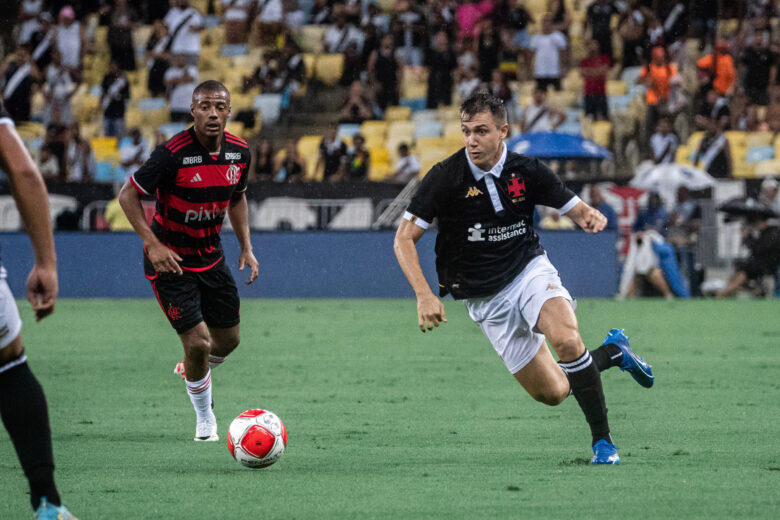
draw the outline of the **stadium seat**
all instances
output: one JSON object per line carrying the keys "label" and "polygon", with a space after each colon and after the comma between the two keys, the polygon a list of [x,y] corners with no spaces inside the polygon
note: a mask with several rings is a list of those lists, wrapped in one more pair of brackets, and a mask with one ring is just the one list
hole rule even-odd
{"label": "stadium seat", "polygon": [[248,55],[248,44],[225,44],[221,46],[220,56],[225,57],[245,56]]}
{"label": "stadium seat", "polygon": [[419,158],[421,163],[420,178],[422,178],[434,165],[448,156],[446,148],[425,148],[423,149],[417,149],[417,155]]}
{"label": "stadium seat", "polygon": [[688,139],[687,144],[688,148],[693,152],[697,151],[705,132],[700,131],[696,131],[691,134]]}
{"label": "stadium seat", "polygon": [[306,175],[306,180],[318,180],[321,178],[321,174],[315,170],[316,165],[319,154],[319,147],[322,140],[322,136],[316,135],[307,135],[301,137],[297,143],[297,148],[298,152],[306,161],[307,170]]}
{"label": "stadium seat", "polygon": [[282,96],[281,94],[260,94],[255,97],[253,108],[262,112],[262,120],[263,124],[273,124],[277,122],[279,118],[281,110]]}
{"label": "stadium seat", "polygon": [[417,98],[400,98],[400,105],[408,107],[411,109],[413,114],[418,111],[422,111],[426,109],[427,102],[425,97],[421,97]]}
{"label": "stadium seat", "polygon": [[388,149],[383,146],[379,147],[371,147],[369,150],[370,157],[369,180],[374,181],[385,181],[393,172],[390,166],[390,153]]}
{"label": "stadium seat", "polygon": [[447,123],[454,121],[460,124],[460,108],[457,106],[451,106],[438,106],[438,112],[439,120],[446,124]]}
{"label": "stadium seat", "polygon": [[640,76],[642,67],[640,66],[636,66],[632,67],[629,67],[623,70],[619,79],[624,82],[627,86],[635,85],[637,80]]}
{"label": "stadium seat", "polygon": [[344,54],[322,54],[317,57],[315,64],[315,77],[324,84],[330,86],[336,85],[341,78],[343,72],[344,62]]}
{"label": "stadium seat", "polygon": [[114,167],[111,162],[102,161],[98,161],[96,165],[95,182],[112,182],[115,180],[114,173]]}
{"label": "stadium seat", "polygon": [[146,98],[138,100],[138,109],[142,111],[150,111],[162,109],[166,107],[166,102],[164,98]]}
{"label": "stadium seat", "polygon": [[567,120],[562,124],[555,129],[555,133],[561,133],[578,135],[582,135],[582,126],[580,122],[576,121],[571,121]]}
{"label": "stadium seat", "polygon": [[305,52],[318,54],[323,52],[323,38],[329,27],[322,25],[305,25],[300,28],[300,42],[301,49]]}
{"label": "stadium seat", "polygon": [[424,121],[417,121],[416,123],[415,136],[416,140],[426,137],[442,137],[443,126],[441,122],[436,120],[437,121],[422,120]]}
{"label": "stadium seat", "polygon": [[435,136],[426,136],[424,137],[419,137],[416,142],[416,148],[419,154],[420,150],[430,149],[435,149],[437,148],[446,149],[446,142],[443,137]]}
{"label": "stadium seat", "polygon": [[244,123],[236,121],[230,121],[225,125],[225,130],[230,133],[236,135],[240,137],[244,137],[245,127]]}
{"label": "stadium seat", "polygon": [[628,111],[631,102],[633,97],[629,95],[622,95],[620,96],[609,96],[607,99],[608,106],[610,115],[618,114],[623,113]]}
{"label": "stadium seat", "polygon": [[604,147],[608,147],[611,139],[611,132],[612,128],[611,122],[607,121],[597,121],[593,123],[593,141],[598,144]]}
{"label": "stadium seat", "polygon": [[389,106],[385,111],[384,116],[384,120],[388,122],[409,120],[411,116],[411,108],[406,106]]}
{"label": "stadium seat", "polygon": [[397,121],[390,123],[387,129],[387,141],[391,140],[401,142],[405,142],[410,145],[414,142],[414,138],[416,126],[415,121]]}
{"label": "stadium seat", "polygon": [[737,130],[728,130],[724,132],[732,148],[747,148],[747,136],[746,132]]}
{"label": "stadium seat", "polygon": [[765,146],[772,146],[773,134],[772,132],[748,132],[745,137],[746,144],[749,148]]}
{"label": "stadium seat", "polygon": [[456,139],[460,141],[462,137],[461,130],[461,126],[460,121],[449,121],[444,124],[443,131],[443,136],[447,139]]}
{"label": "stadium seat", "polygon": [[755,163],[774,158],[775,150],[773,146],[767,145],[765,146],[756,146],[748,149],[745,159],[747,163]]}
{"label": "stadium seat", "polygon": [[619,80],[608,80],[606,87],[607,92],[607,96],[622,96],[628,94],[629,92],[628,86],[626,82]]}
{"label": "stadium seat", "polygon": [[348,143],[351,143],[354,135],[360,133],[361,129],[360,124],[340,124],[338,127],[338,131],[337,136],[339,139]]}
{"label": "stadium seat", "polygon": [[691,155],[690,148],[686,145],[680,145],[677,149],[675,158],[675,162],[679,164],[691,164],[690,153]]}
{"label": "stadium seat", "polygon": [[180,123],[166,123],[159,126],[158,130],[169,139],[180,132],[186,129],[188,125],[184,123]]}
{"label": "stadium seat", "polygon": [[382,141],[383,142],[387,139],[388,126],[388,122],[382,121],[371,120],[363,122],[360,126],[360,132],[368,143],[369,139]]}
{"label": "stadium seat", "polygon": [[780,175],[780,159],[772,159],[759,162],[755,166],[754,174],[756,177],[775,176]]}
{"label": "stadium seat", "polygon": [[316,55],[312,53],[303,53],[303,58],[305,65],[306,75],[306,79],[308,80],[314,77],[315,69]]}

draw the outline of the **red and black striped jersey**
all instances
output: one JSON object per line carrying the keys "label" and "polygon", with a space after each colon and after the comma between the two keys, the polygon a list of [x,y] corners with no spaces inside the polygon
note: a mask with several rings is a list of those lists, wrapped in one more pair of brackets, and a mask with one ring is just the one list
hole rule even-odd
{"label": "red and black striped jersey", "polygon": [[246,141],[228,132],[223,133],[219,154],[211,155],[197,140],[194,129],[190,127],[157,147],[141,168],[134,173],[130,180],[134,187],[142,194],[148,196],[156,194],[157,202],[151,228],[162,243],[182,257],[181,267],[185,269],[202,270],[218,263],[223,255],[219,234],[230,200],[246,191],[250,152]]}

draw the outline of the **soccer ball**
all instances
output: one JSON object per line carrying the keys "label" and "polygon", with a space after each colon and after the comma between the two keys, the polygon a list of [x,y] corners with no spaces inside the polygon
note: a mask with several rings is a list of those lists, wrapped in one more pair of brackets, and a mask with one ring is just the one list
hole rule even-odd
{"label": "soccer ball", "polygon": [[233,420],[229,428],[227,438],[227,446],[234,459],[243,465],[252,468],[263,468],[273,464],[283,455],[287,442],[287,433],[284,424],[274,413],[261,409],[251,409],[242,413]]}

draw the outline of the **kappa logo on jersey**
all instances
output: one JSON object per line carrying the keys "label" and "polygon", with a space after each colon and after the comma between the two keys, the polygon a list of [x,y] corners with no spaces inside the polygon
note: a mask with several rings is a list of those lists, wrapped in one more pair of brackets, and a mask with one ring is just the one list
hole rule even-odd
{"label": "kappa logo on jersey", "polygon": [[189,182],[192,183],[198,182],[202,182],[202,179],[199,173],[196,173],[190,180]]}
{"label": "kappa logo on jersey", "polygon": [[239,153],[225,153],[225,159],[228,160],[237,160],[241,159],[241,154]]}
{"label": "kappa logo on jersey", "polygon": [[191,157],[184,157],[182,163],[184,165],[201,164],[202,162],[202,156],[193,156]]}
{"label": "kappa logo on jersey", "polygon": [[225,209],[212,204],[210,207],[201,206],[198,211],[194,210],[186,210],[184,222],[188,223],[191,221],[199,221],[217,219],[223,218],[225,214]]}
{"label": "kappa logo on jersey", "polygon": [[471,227],[468,228],[468,232],[469,234],[467,238],[469,242],[485,241],[484,234],[486,230],[482,229],[481,223],[478,223]]}
{"label": "kappa logo on jersey", "polygon": [[475,197],[479,195],[482,195],[483,193],[478,187],[474,186],[470,186],[465,196],[465,198]]}
{"label": "kappa logo on jersey", "polygon": [[235,165],[231,165],[227,170],[226,175],[226,179],[232,184],[237,184],[240,178],[241,170],[239,166]]}

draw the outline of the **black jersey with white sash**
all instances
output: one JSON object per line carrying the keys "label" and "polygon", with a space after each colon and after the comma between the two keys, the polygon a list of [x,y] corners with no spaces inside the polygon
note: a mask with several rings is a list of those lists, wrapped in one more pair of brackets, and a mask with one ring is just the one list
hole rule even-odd
{"label": "black jersey with white sash", "polygon": [[538,204],[553,207],[565,212],[571,209],[579,200],[549,167],[538,160],[508,151],[499,177],[488,174],[477,182],[469,166],[465,147],[431,169],[423,179],[404,216],[424,228],[436,218],[440,224],[435,248],[441,297],[449,293],[456,299],[483,297],[494,295],[515,278],[532,259],[545,252],[533,227],[534,206]]}

